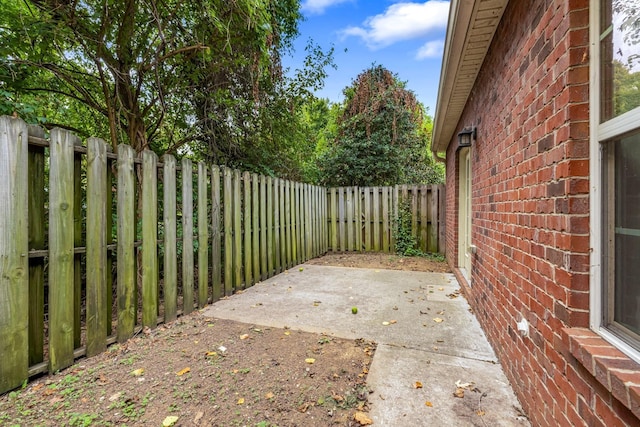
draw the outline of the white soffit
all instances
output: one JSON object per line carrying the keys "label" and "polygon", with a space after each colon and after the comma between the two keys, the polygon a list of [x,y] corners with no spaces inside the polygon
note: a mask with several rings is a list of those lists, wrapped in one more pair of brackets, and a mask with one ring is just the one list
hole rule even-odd
{"label": "white soffit", "polygon": [[507,4],[509,0],[452,0],[451,2],[444,53],[435,114],[432,148],[433,152],[441,152],[445,151],[454,134],[470,93]]}

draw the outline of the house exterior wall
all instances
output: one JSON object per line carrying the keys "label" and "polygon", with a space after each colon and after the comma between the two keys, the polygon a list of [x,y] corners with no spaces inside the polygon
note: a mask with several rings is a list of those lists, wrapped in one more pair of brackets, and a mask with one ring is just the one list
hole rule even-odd
{"label": "house exterior wall", "polygon": [[[535,426],[596,426],[639,425],[640,421],[629,408],[630,401],[623,401],[592,374],[593,369],[574,356],[565,328],[589,328],[589,0],[552,0],[509,2],[457,128],[477,125],[478,135],[472,151],[472,242],[478,249],[472,260],[471,285],[457,274],[473,309],[494,348],[523,407]],[[458,258],[458,172],[457,139],[454,135],[447,152],[447,260],[455,270]],[[524,338],[516,330],[516,322],[523,317],[530,323],[530,335]]]}

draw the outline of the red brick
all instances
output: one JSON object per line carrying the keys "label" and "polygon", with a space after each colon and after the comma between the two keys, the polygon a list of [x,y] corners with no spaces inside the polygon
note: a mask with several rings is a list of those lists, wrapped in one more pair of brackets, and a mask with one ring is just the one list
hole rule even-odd
{"label": "red brick", "polygon": [[595,413],[600,420],[607,426],[619,426],[624,425],[622,421],[613,411],[609,403],[604,401],[601,396],[595,395]]}

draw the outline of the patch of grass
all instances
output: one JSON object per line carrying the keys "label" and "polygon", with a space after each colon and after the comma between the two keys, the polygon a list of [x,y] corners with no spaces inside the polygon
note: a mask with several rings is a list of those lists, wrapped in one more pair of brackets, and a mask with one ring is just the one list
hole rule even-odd
{"label": "patch of grass", "polygon": [[68,421],[68,425],[71,426],[84,427],[88,427],[92,425],[94,421],[100,417],[96,414],[75,413],[71,413]]}

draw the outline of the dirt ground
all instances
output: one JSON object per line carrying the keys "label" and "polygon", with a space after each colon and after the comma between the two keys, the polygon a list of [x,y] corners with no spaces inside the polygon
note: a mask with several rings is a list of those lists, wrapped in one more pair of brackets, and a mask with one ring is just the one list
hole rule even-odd
{"label": "dirt ground", "polygon": [[[293,330],[272,328],[206,317],[197,312],[151,330],[146,330],[125,343],[114,345],[97,357],[81,359],[73,366],[56,374],[37,378],[20,389],[0,396],[0,426],[163,426],[356,426],[368,424],[367,388],[366,377],[377,344],[360,340],[353,341]],[[387,254],[331,254],[308,262],[321,265],[444,272],[449,271],[446,264],[436,259],[399,257]]]}
{"label": "dirt ground", "polygon": [[396,270],[412,271],[435,272],[450,272],[448,265],[439,256],[411,257],[405,257],[393,254],[381,253],[330,253],[326,255],[306,262],[307,264],[365,268],[378,268]]}

